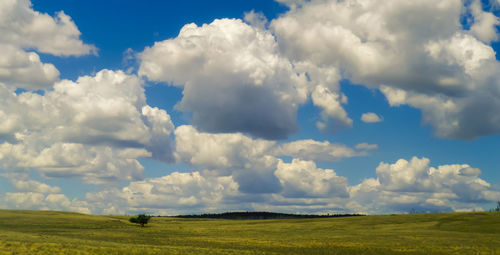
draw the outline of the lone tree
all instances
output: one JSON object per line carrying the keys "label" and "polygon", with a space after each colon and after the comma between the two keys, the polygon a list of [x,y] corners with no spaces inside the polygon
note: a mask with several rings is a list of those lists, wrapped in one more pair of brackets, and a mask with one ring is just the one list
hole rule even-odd
{"label": "lone tree", "polygon": [[145,224],[147,224],[151,217],[151,216],[143,214],[140,214],[136,217],[132,217],[128,220],[132,223],[136,223],[141,225],[141,227],[144,227]]}

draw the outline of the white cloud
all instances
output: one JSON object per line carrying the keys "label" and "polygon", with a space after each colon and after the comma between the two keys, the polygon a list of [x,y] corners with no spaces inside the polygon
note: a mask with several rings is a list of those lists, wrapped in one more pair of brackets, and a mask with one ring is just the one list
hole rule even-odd
{"label": "white cloud", "polygon": [[258,160],[268,153],[275,144],[275,142],[258,139],[253,139],[240,133],[228,134],[214,134],[199,132],[194,126],[180,126],[175,130],[176,148],[175,154],[178,161],[213,169],[224,168],[245,168],[245,165]]}
{"label": "white cloud", "polygon": [[362,114],[361,119],[363,122],[368,123],[377,123],[382,121],[382,118],[377,115],[377,114],[370,112],[368,113],[366,113]]}
{"label": "white cloud", "polygon": [[313,140],[297,140],[297,141],[286,143],[282,145],[275,149],[274,154],[277,155],[291,156],[295,158],[304,160],[325,161],[337,161],[346,158],[358,156],[362,156],[362,153],[356,151],[344,145],[338,144],[332,144],[326,140],[322,142]]}
{"label": "white cloud", "polygon": [[87,194],[86,200],[92,207],[92,211],[98,213],[126,213],[147,212],[172,215],[182,213],[205,212],[218,212],[228,210],[262,210],[287,212],[320,213],[351,212],[366,213],[409,212],[414,210],[418,212],[480,210],[483,205],[496,201],[500,197],[500,193],[491,188],[490,184],[479,178],[480,170],[465,164],[449,165],[434,167],[429,166],[430,161],[425,158],[414,158],[409,161],[402,159],[393,164],[381,163],[376,170],[378,178],[370,178],[355,186],[348,186],[346,177],[338,176],[333,170],[318,168],[314,162],[295,159],[289,164],[280,160],[275,169],[275,173],[283,188],[269,194],[254,194],[242,192],[237,181],[232,175],[224,176],[207,176],[201,172],[183,173],[175,172],[167,176],[135,182],[120,190],[112,189]]}
{"label": "white cloud", "polygon": [[7,0],[0,3],[0,44],[0,53],[3,57],[0,60],[0,82],[10,87],[31,90],[46,89],[50,88],[59,77],[59,71],[51,64],[45,64],[41,62],[38,54],[34,52],[27,52],[32,50],[53,55],[62,56],[79,56],[97,52],[94,46],[85,44],[79,39],[80,33],[78,29],[69,16],[60,11],[56,17],[34,11],[29,0]]}
{"label": "white cloud", "polygon": [[86,182],[97,183],[120,180],[136,180],[142,178],[143,168],[136,159],[140,157],[150,157],[168,162],[173,161],[170,136],[174,129],[169,115],[164,111],[147,105],[141,80],[133,75],[128,75],[120,71],[103,70],[94,76],[82,76],[75,82],[66,80],[56,83],[51,91],[47,91],[42,95],[30,92],[15,94],[12,90],[0,84],[0,96],[4,102],[0,107],[0,135],[4,141],[0,146],[0,167],[7,171],[19,171],[19,169],[35,168],[48,177],[81,176]]}
{"label": "white cloud", "polygon": [[282,194],[286,197],[302,198],[313,197],[348,197],[347,188],[347,178],[337,176],[333,170],[316,168],[316,164],[312,161],[305,161],[294,159],[290,164],[286,163],[280,162],[275,173],[283,186],[283,190]]}
{"label": "white cloud", "polygon": [[[183,173],[175,172],[166,176],[132,183],[120,190],[113,189],[87,194],[86,200],[94,213],[117,214],[145,212],[156,214],[171,215],[206,212],[216,212],[236,210],[275,210],[290,212],[302,211],[307,212],[325,211],[325,207],[331,208],[328,210],[336,212],[347,194],[346,178],[339,177],[331,170],[324,170],[315,167],[314,163],[298,160],[291,164],[281,163],[279,172],[287,191],[283,193],[265,194],[247,194],[241,193],[238,183],[230,176],[219,177],[205,176],[199,172]],[[293,194],[306,193],[306,197],[293,197]],[[328,195],[328,192],[335,192],[334,196]],[[301,181],[301,176],[308,177]]]}
{"label": "white cloud", "polygon": [[137,160],[138,157],[147,157],[151,154],[142,149],[117,149],[107,146],[91,146],[79,144],[56,143],[47,148],[40,148],[39,150],[30,144],[14,144],[4,143],[0,145],[0,156],[1,170],[9,172],[15,171],[20,172],[32,168],[37,170],[41,174],[46,177],[68,177],[77,176],[82,177],[85,182],[89,183],[98,184],[122,180],[133,180],[142,179],[144,168]]}
{"label": "white cloud", "polygon": [[268,23],[268,21],[264,14],[261,12],[256,12],[253,10],[249,12],[246,12],[244,16],[244,21],[253,26],[261,29],[265,29]]}
{"label": "white cloud", "polygon": [[[102,210],[101,213],[120,213],[142,211],[142,212],[166,214],[172,215],[180,213],[221,210],[229,198],[238,194],[238,184],[230,177],[203,177],[199,172],[185,173],[174,172],[166,176],[132,183],[120,190],[108,191],[87,194],[86,200],[93,204],[97,204],[95,211]],[[108,211],[112,207],[115,211]]]}
{"label": "white cloud", "polygon": [[220,19],[200,27],[194,24],[184,25],[177,38],[156,42],[154,46],[146,48],[139,56],[141,62],[139,74],[145,76],[150,80],[166,82],[183,87],[183,98],[176,108],[183,111],[192,112],[193,124],[201,130],[211,132],[241,132],[270,139],[283,138],[298,129],[296,121],[297,107],[307,100],[306,77],[295,72],[291,63],[279,55],[278,47],[271,32],[249,26],[240,20]]}
{"label": "white cloud", "polygon": [[497,200],[500,193],[491,189],[490,184],[479,178],[480,170],[465,164],[459,165],[443,165],[436,168],[429,166],[430,160],[426,158],[414,158],[409,161],[402,159],[393,164],[382,163],[376,168],[378,179],[366,179],[360,184],[350,188],[351,198],[366,210],[376,212],[392,211],[401,212],[409,212],[413,209],[420,211],[438,211],[476,209],[480,208],[483,203]]}
{"label": "white cloud", "polygon": [[[379,0],[359,1],[311,0],[313,1],[282,1],[292,7],[290,11],[271,22],[270,29],[275,33],[282,53],[294,62],[305,62],[323,69],[338,69],[342,77],[371,88],[389,88],[401,95],[405,93],[413,96],[413,102],[402,100],[398,104],[408,104],[422,110],[424,122],[432,125],[440,137],[466,139],[500,133],[500,123],[491,109],[497,109],[500,101],[500,77],[497,71],[500,65],[496,59],[494,50],[488,43],[497,38],[496,25],[499,19],[492,13],[483,11],[480,1],[473,1],[470,8],[466,7],[464,1],[444,0],[437,2],[432,0],[416,1],[383,1]],[[469,23],[471,30],[465,30],[459,21],[465,11],[470,12],[475,19]],[[432,107],[421,102],[415,104],[415,96],[432,103]],[[384,93],[394,106],[394,94]],[[327,105],[338,106],[342,100],[336,99],[337,103]],[[319,127],[325,127],[324,123],[319,123]]]}
{"label": "white cloud", "polygon": [[51,64],[45,64],[41,62],[39,56],[33,52],[27,52],[10,45],[0,44],[0,53],[2,57],[0,60],[0,81],[18,88],[33,90],[46,88],[50,88],[59,77],[59,71]]}
{"label": "white cloud", "polygon": [[24,49],[35,49],[39,52],[62,56],[78,56],[93,53],[96,51],[95,47],[90,45],[85,44],[79,39],[80,32],[70,17],[63,12],[58,12],[55,17],[32,10],[32,3],[28,0],[5,0],[0,5],[0,24],[5,24],[0,27],[0,43],[14,45]]}
{"label": "white cloud", "polygon": [[359,152],[340,144],[332,144],[327,141],[322,142],[311,140],[300,140],[279,145],[275,142],[251,138],[240,133],[226,134],[213,134],[200,132],[191,126],[180,126],[175,130],[176,146],[175,156],[178,162],[187,163],[196,167],[206,176],[232,176],[239,185],[241,193],[275,193],[281,191],[281,184],[274,174],[280,161],[277,156],[291,156],[295,158],[304,160],[337,161],[345,158],[364,155],[366,152]]}
{"label": "white cloud", "polygon": [[172,152],[171,138],[170,136],[173,132],[175,128],[172,122],[170,117],[165,110],[160,109],[156,107],[153,108],[147,105],[142,107],[142,115],[146,118],[145,123],[149,128],[151,135],[151,139],[146,144],[146,149],[152,152],[152,157],[155,159],[166,162],[173,162],[174,160]]}
{"label": "white cloud", "polygon": [[474,23],[470,29],[473,34],[478,38],[484,42],[487,43],[498,40],[498,35],[497,26],[500,25],[500,19],[492,13],[483,11],[482,4],[480,0],[474,0],[471,5],[472,13],[474,17]]}
{"label": "white cloud", "polygon": [[12,183],[15,188],[20,191],[27,192],[48,193],[48,194],[55,193],[61,193],[61,189],[58,187],[51,186],[37,181],[29,180],[14,180]]}
{"label": "white cloud", "polygon": [[18,191],[22,191],[17,193],[8,192],[4,194],[0,194],[0,207],[5,208],[24,209],[47,210],[71,211],[90,214],[91,211],[87,202],[76,199],[70,200],[62,193],[60,187],[52,186],[33,180],[29,180],[24,176],[17,174],[12,174],[14,175],[7,176]]}
{"label": "white cloud", "polygon": [[[341,105],[344,98],[343,95],[329,89],[318,84],[311,95],[313,104],[323,109],[322,116],[324,122],[317,122],[318,129],[326,131],[335,131],[340,128],[348,126],[352,126],[352,119],[350,119],[345,111]],[[332,118],[338,121],[334,124],[328,123],[329,117],[334,117]]]}
{"label": "white cloud", "polygon": [[200,132],[191,126],[180,126],[175,130],[176,144],[176,150],[175,154],[178,161],[188,163],[201,168],[205,175],[224,176],[232,175],[239,186],[241,192],[248,193],[265,193],[276,192],[281,188],[278,179],[273,175],[279,160],[270,154],[275,142],[258,139],[253,139],[240,133],[228,134],[213,134]]}
{"label": "white cloud", "polygon": [[22,209],[50,210],[71,211],[90,214],[91,213],[86,202],[75,199],[70,201],[64,194],[46,194],[33,192],[17,193],[13,193],[7,192],[4,196],[0,196],[0,205],[5,208]]}
{"label": "white cloud", "polygon": [[365,213],[410,212],[481,210],[481,206],[498,200],[500,192],[494,190],[489,183],[479,178],[481,171],[466,164],[446,165],[431,168],[429,159],[413,157],[410,161],[401,159],[392,164],[381,162],[376,170],[377,178],[366,179],[358,185],[349,186],[345,177],[339,176],[332,170],[318,168],[314,162],[294,159],[289,164],[279,160],[273,171],[283,188],[264,194],[243,192],[235,178],[237,172],[224,176],[206,175],[206,173],[195,171],[188,173],[175,172],[159,178],[150,178],[140,181],[133,181],[123,188],[107,187],[100,191],[87,193],[85,200],[70,199],[59,193],[58,188],[26,180],[30,187],[19,183],[20,193],[8,193],[0,199],[0,206],[8,208],[22,208],[66,210],[107,214],[118,214],[146,212],[156,214],[170,215],[206,212],[217,212],[235,210],[258,210],[311,213],[346,213],[350,212]]}

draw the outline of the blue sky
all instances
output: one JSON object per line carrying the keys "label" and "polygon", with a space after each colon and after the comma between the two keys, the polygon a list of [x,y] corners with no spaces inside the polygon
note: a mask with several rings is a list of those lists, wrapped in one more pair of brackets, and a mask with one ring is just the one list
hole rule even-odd
{"label": "blue sky", "polygon": [[318,213],[344,212],[385,213],[417,211],[462,211],[488,209],[500,198],[498,146],[500,142],[500,83],[498,55],[498,33],[500,1],[423,1],[412,3],[397,1],[302,1],[298,0],[262,1],[101,1],[61,1],[17,0],[0,5],[0,13],[6,13],[0,37],[0,51],[7,56],[0,73],[0,97],[6,102],[0,113],[0,208],[68,210],[100,214],[118,214],[142,212],[165,214],[213,212],[231,210],[265,210],[285,212]]}

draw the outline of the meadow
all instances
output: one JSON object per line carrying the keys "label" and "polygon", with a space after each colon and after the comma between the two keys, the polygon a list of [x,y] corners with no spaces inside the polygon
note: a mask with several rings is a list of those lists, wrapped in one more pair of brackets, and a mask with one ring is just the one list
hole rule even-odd
{"label": "meadow", "polygon": [[232,220],[184,219],[165,217],[154,217],[146,227],[142,228],[138,225],[128,222],[128,216],[97,216],[63,212],[37,211],[0,210],[0,254],[500,254],[500,213],[492,212],[393,215],[338,218],[262,220]]}

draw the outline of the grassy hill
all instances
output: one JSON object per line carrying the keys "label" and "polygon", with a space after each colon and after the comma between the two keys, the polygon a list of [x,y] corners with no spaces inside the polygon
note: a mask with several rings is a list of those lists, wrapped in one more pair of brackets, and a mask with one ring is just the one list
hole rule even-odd
{"label": "grassy hill", "polygon": [[500,254],[500,213],[468,213],[393,215],[339,218],[261,220],[244,221],[203,219],[153,218],[148,226],[143,228],[128,222],[128,218],[119,216],[94,216],[60,212],[0,210],[0,254],[270,254],[274,253],[289,254]]}

